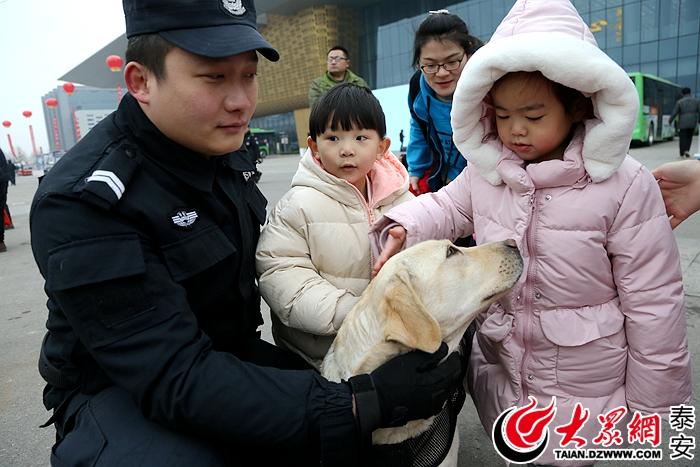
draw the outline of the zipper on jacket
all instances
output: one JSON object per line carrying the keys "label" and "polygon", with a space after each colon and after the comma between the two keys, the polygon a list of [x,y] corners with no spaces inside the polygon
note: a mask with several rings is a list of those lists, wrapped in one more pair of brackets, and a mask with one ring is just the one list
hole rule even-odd
{"label": "zipper on jacket", "polygon": [[[359,198],[365,210],[367,217],[370,228],[374,222],[374,218],[372,210],[369,205],[367,201],[360,191],[352,184],[346,181],[354,190],[356,194]],[[369,256],[370,258],[369,270],[371,276],[371,271],[375,263],[375,259],[370,246]]]}
{"label": "zipper on jacket", "polygon": [[522,396],[522,400],[526,400],[529,393],[528,383],[527,364],[530,352],[530,345],[529,341],[532,335],[532,331],[534,292],[534,288],[529,284],[533,284],[535,272],[535,254],[534,243],[537,217],[536,200],[534,192],[530,197],[529,203],[531,208],[529,225],[527,231],[527,247],[529,258],[528,269],[523,292],[525,325],[522,331],[523,347],[523,355],[521,363],[521,386],[523,390]]}

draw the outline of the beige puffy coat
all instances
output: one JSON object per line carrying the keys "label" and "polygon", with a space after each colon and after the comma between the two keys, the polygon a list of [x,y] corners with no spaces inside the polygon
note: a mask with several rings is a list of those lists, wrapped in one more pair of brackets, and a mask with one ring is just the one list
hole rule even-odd
{"label": "beige puffy coat", "polygon": [[324,171],[307,150],[292,181],[292,187],[277,204],[261,234],[256,255],[256,264],[261,295],[270,306],[275,342],[297,353],[318,367],[346,315],[355,304],[368,284],[374,259],[371,257],[368,233],[370,225],[387,210],[413,197],[408,191],[408,175],[405,169],[390,151],[375,164],[369,175],[371,196],[369,204],[353,185]]}

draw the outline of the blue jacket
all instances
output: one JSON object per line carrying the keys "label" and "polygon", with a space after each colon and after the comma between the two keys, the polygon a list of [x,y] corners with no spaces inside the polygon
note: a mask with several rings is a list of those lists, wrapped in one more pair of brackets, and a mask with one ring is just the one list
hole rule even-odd
{"label": "blue jacket", "polygon": [[409,175],[422,177],[432,164],[432,151],[441,156],[441,171],[448,180],[452,180],[458,176],[467,164],[466,160],[459,152],[453,142],[450,115],[452,104],[438,99],[421,74],[420,79],[420,91],[413,101],[409,103],[416,115],[428,128],[430,136],[430,141],[426,141],[420,125],[414,118],[411,119],[410,136],[407,152],[407,159]]}

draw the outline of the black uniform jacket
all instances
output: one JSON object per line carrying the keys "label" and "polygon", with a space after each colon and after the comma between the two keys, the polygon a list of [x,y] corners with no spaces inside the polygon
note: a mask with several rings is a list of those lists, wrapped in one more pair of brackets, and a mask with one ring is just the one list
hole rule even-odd
{"label": "black uniform jacket", "polygon": [[[44,178],[33,202],[30,220],[33,252],[45,281],[49,313],[43,353],[66,376],[79,376],[79,391],[90,394],[114,384],[129,390],[148,419],[215,440],[286,450],[295,448],[318,452],[330,465],[339,457],[347,462],[357,445],[348,385],[329,382],[313,371],[292,371],[254,365],[238,358],[261,325],[260,298],[255,282],[254,252],[267,203],[250,176],[255,167],[234,154],[206,159],[167,139],[146,117],[135,100],[127,94],[116,111],[87,134]],[[60,380],[47,385],[43,399],[48,410],[59,407],[76,389]]]}

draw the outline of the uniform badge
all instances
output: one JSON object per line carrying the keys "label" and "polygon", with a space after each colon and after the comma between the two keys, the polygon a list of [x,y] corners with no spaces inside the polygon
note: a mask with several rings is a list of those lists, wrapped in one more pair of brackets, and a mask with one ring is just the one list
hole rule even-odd
{"label": "uniform badge", "polygon": [[253,171],[243,171],[242,174],[246,182],[252,177],[253,177],[254,173]]}
{"label": "uniform badge", "polygon": [[194,224],[198,217],[198,215],[195,210],[181,209],[175,212],[171,217],[173,224],[180,227],[185,228],[189,227]]}
{"label": "uniform badge", "polygon": [[222,6],[230,13],[238,16],[242,15],[246,12],[246,8],[242,4],[242,0],[222,0]]}

